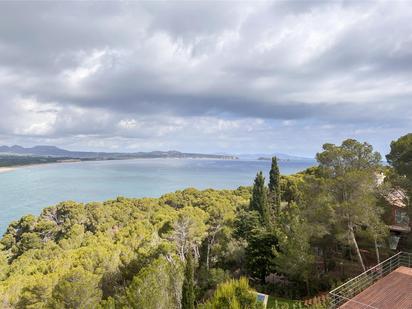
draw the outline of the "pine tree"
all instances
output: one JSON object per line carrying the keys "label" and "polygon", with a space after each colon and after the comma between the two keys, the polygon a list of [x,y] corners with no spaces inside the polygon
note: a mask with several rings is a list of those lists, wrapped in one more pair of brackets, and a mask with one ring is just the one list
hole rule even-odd
{"label": "pine tree", "polygon": [[250,209],[258,212],[260,216],[261,223],[265,225],[269,224],[270,220],[270,216],[269,207],[267,201],[267,190],[265,186],[265,179],[261,170],[257,175],[254,182],[251,200],[250,201]]}
{"label": "pine tree", "polygon": [[193,259],[190,250],[187,254],[186,260],[185,275],[182,290],[182,309],[194,309],[195,294],[194,293],[194,280]]}
{"label": "pine tree", "polygon": [[269,202],[272,214],[273,215],[275,215],[279,213],[280,206],[281,200],[280,174],[277,159],[276,157],[272,157],[272,163],[270,172],[269,177],[270,177],[269,182],[268,189],[269,187]]}

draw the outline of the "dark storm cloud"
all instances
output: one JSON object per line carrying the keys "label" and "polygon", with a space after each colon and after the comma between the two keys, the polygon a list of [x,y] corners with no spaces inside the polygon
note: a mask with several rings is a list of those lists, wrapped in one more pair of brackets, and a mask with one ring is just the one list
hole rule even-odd
{"label": "dark storm cloud", "polygon": [[[86,136],[91,148],[101,139],[124,144],[118,138],[153,139],[153,146],[184,147],[194,142],[178,132],[192,130],[206,140],[218,132],[221,144],[215,148],[229,147],[242,134],[249,136],[261,131],[280,143],[280,137],[271,130],[284,122],[290,129],[276,127],[286,134],[304,133],[310,123],[312,133],[321,137],[326,127],[330,138],[344,132],[355,137],[368,138],[378,134],[383,135],[380,147],[390,138],[411,130],[412,66],[412,5],[407,2],[297,1],[273,2],[0,2],[0,106],[4,120],[0,126],[0,133],[9,139],[26,137],[59,141],[80,138],[84,146]],[[178,140],[177,144],[170,144],[171,133]],[[254,123],[246,131],[244,121]],[[209,132],[208,124],[214,128]]]}

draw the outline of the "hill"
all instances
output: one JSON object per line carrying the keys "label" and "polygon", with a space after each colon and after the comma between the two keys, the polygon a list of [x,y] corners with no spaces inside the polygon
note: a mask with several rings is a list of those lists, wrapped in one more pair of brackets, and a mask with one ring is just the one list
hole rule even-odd
{"label": "hill", "polygon": [[196,153],[187,153],[176,151],[162,151],[140,152],[127,153],[117,152],[95,152],[71,151],[52,146],[42,145],[26,148],[18,145],[10,146],[0,146],[0,154],[15,155],[41,156],[52,157],[59,157],[77,159],[94,159],[99,160],[145,158],[197,158],[220,159],[237,159],[237,157],[230,155],[220,155]]}
{"label": "hill", "polygon": [[270,153],[272,154],[264,153],[252,153],[250,154],[237,154],[237,155],[240,159],[251,160],[271,160],[271,158],[275,156],[276,157],[281,161],[314,161],[314,158],[303,157],[299,156],[291,155],[283,153]]}

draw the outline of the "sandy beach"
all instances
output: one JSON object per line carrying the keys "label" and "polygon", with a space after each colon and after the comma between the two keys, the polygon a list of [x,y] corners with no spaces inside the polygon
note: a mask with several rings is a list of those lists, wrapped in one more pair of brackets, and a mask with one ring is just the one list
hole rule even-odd
{"label": "sandy beach", "polygon": [[21,165],[6,167],[0,167],[0,174],[2,173],[14,171],[17,169],[24,168],[34,167],[38,167],[45,166],[53,164],[65,164],[78,163],[83,161],[76,159],[67,159],[69,160],[64,160],[53,162],[42,163],[34,164],[29,164]]}
{"label": "sandy beach", "polygon": [[0,167],[0,173],[3,173],[12,171],[16,169],[16,167]]}

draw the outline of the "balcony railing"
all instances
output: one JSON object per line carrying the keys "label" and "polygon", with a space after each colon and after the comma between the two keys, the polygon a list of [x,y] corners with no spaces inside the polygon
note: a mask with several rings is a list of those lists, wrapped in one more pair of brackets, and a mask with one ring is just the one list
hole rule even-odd
{"label": "balcony railing", "polygon": [[[412,267],[412,253],[400,252],[371,268],[340,286],[333,290],[329,293],[330,303],[330,308],[333,309],[337,308],[345,303],[349,301],[355,301],[351,299],[377,281],[401,266]],[[358,304],[363,306],[364,308],[375,309],[375,307],[365,304]]]}

